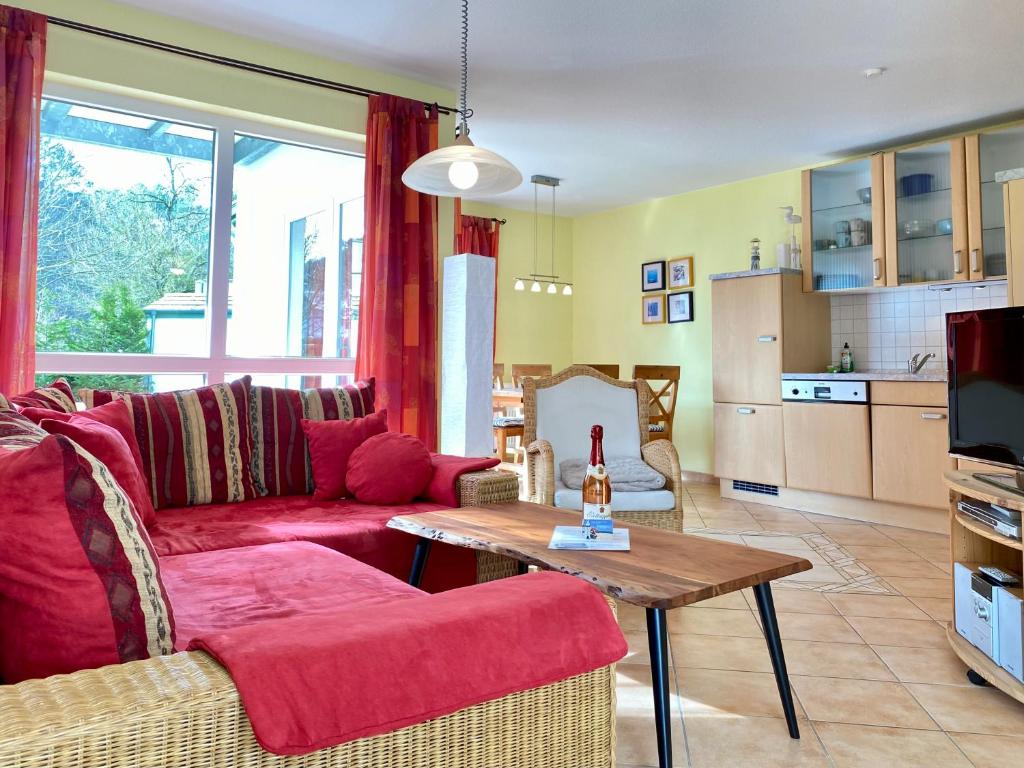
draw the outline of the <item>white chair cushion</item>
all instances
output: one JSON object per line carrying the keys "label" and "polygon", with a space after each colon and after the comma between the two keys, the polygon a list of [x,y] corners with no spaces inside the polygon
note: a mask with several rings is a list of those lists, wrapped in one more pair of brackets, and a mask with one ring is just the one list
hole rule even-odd
{"label": "white chair cushion", "polygon": [[[668,490],[658,490],[654,491],[622,492],[612,492],[612,513],[619,511],[662,511],[674,509],[675,503],[675,497],[673,492]],[[568,489],[559,479],[555,486],[555,506],[564,509],[579,510],[582,516],[582,491]]]}
{"label": "white chair cushion", "polygon": [[555,468],[562,460],[589,455],[591,446],[590,433],[592,425],[599,424],[605,429],[603,445],[605,456],[641,457],[636,389],[612,385],[589,376],[573,377],[554,386],[536,390],[536,410],[537,438],[546,440],[552,445]]}

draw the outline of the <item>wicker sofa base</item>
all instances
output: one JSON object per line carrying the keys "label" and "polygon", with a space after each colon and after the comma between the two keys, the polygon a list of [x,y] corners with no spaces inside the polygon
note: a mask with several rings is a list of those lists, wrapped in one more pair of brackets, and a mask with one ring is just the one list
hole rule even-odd
{"label": "wicker sofa base", "polygon": [[237,692],[227,672],[204,653],[190,652],[0,687],[0,765],[9,768],[138,768],[161,766],[177,768],[214,768],[250,766],[330,766],[340,768],[521,768],[611,768],[614,754],[614,667],[607,667],[553,684],[496,699],[427,722],[298,757],[280,757],[262,750],[255,740]]}

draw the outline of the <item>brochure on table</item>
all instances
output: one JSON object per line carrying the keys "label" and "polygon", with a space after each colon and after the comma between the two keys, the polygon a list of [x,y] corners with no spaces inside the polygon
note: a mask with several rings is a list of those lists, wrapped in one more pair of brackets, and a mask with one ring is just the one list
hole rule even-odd
{"label": "brochure on table", "polygon": [[629,551],[630,547],[629,534],[629,528],[615,528],[609,533],[593,532],[589,529],[576,525],[574,526],[555,526],[551,540],[549,544],[549,549],[570,549],[604,551]]}

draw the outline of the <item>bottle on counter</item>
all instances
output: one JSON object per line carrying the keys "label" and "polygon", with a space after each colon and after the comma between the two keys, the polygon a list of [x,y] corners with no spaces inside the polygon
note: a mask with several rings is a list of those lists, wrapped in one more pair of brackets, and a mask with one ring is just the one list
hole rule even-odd
{"label": "bottle on counter", "polygon": [[854,362],[852,350],[850,348],[848,343],[846,341],[840,355],[840,371],[844,373],[854,372]]}
{"label": "bottle on counter", "polygon": [[603,451],[603,426],[594,424],[591,431],[592,447],[588,466],[582,487],[583,521],[584,534],[590,538],[595,538],[597,533],[611,533],[613,529],[613,522],[611,518],[611,484],[605,467]]}

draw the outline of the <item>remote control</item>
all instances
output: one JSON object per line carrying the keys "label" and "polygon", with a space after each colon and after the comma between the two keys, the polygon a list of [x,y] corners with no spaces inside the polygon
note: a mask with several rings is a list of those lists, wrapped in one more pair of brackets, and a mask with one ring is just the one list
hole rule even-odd
{"label": "remote control", "polygon": [[1014,586],[1020,584],[1020,579],[1014,574],[1005,571],[995,566],[981,566],[977,569],[989,577],[998,584],[1002,586]]}

